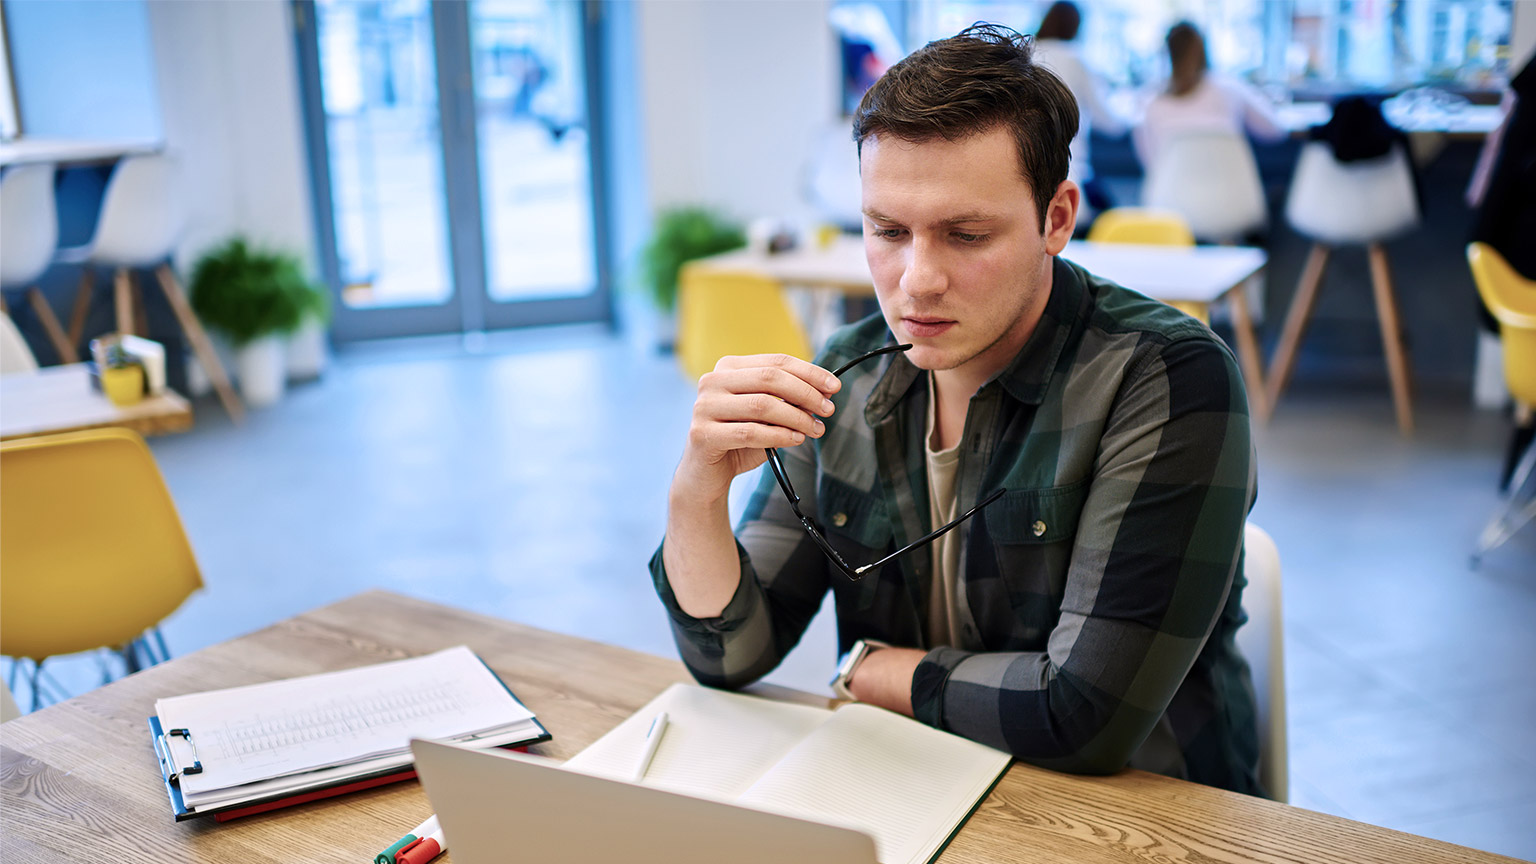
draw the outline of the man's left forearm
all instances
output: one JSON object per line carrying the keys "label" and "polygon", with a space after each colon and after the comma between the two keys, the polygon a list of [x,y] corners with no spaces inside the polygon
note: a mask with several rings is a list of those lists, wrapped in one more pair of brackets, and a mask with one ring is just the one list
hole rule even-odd
{"label": "man's left forearm", "polygon": [[858,700],[908,716],[913,716],[911,693],[913,677],[926,652],[919,649],[889,647],[874,650],[860,663],[854,676],[848,683],[848,688]]}

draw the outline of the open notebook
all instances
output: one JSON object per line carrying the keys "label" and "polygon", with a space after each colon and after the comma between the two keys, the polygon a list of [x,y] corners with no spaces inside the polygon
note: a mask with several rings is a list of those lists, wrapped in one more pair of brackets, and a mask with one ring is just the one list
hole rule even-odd
{"label": "open notebook", "polygon": [[643,781],[643,785],[862,831],[874,837],[881,864],[924,862],[934,858],[1011,763],[1009,754],[874,707],[853,702],[833,711],[677,683],[565,764],[565,768],[614,779],[630,780],[643,747],[645,734],[655,716],[665,710],[670,720]]}

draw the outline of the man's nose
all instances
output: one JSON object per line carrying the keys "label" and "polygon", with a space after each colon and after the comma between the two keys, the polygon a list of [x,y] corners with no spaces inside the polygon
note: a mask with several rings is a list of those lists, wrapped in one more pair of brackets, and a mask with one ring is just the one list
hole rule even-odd
{"label": "man's nose", "polygon": [[915,238],[908,248],[908,257],[901,281],[902,291],[912,297],[922,297],[942,294],[947,288],[947,276],[944,269],[941,251],[935,245],[933,241],[921,238]]}

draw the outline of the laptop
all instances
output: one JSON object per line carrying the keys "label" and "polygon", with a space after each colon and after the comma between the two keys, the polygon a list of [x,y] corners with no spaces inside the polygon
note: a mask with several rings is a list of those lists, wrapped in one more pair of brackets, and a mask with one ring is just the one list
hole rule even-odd
{"label": "laptop", "polygon": [[748,864],[876,864],[874,841],[864,833],[564,770],[548,759],[503,751],[478,751],[444,743],[412,740],[415,767],[442,826],[449,853],[457,864],[497,864],[514,861],[547,864],[623,861],[627,864],[716,864],[724,860]]}

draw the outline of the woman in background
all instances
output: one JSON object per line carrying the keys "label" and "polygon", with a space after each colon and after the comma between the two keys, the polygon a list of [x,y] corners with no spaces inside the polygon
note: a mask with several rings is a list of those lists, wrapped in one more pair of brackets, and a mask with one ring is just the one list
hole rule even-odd
{"label": "woman in background", "polygon": [[1253,87],[1239,80],[1209,73],[1205,42],[1199,30],[1185,20],[1174,25],[1165,38],[1171,64],[1171,75],[1165,88],[1149,102],[1141,123],[1134,131],[1134,140],[1138,156],[1144,167],[1150,167],[1169,141],[1183,133],[1217,131],[1251,135],[1262,140],[1279,140],[1287,134],[1267,99]]}
{"label": "woman in background", "polygon": [[[1073,43],[1080,29],[1081,15],[1075,3],[1059,0],[1048,9],[1035,35],[1033,60],[1041,65],[1051,69],[1071,91],[1079,106],[1079,125],[1077,133],[1070,143],[1069,179],[1082,188],[1089,205],[1095,210],[1107,209],[1113,205],[1101,184],[1095,182],[1089,151],[1090,127],[1096,127],[1102,135],[1118,136],[1125,133],[1127,124],[1108,107],[1103,98],[1101,81],[1083,64]],[[1086,225],[1086,220],[1079,218],[1080,223]]]}

